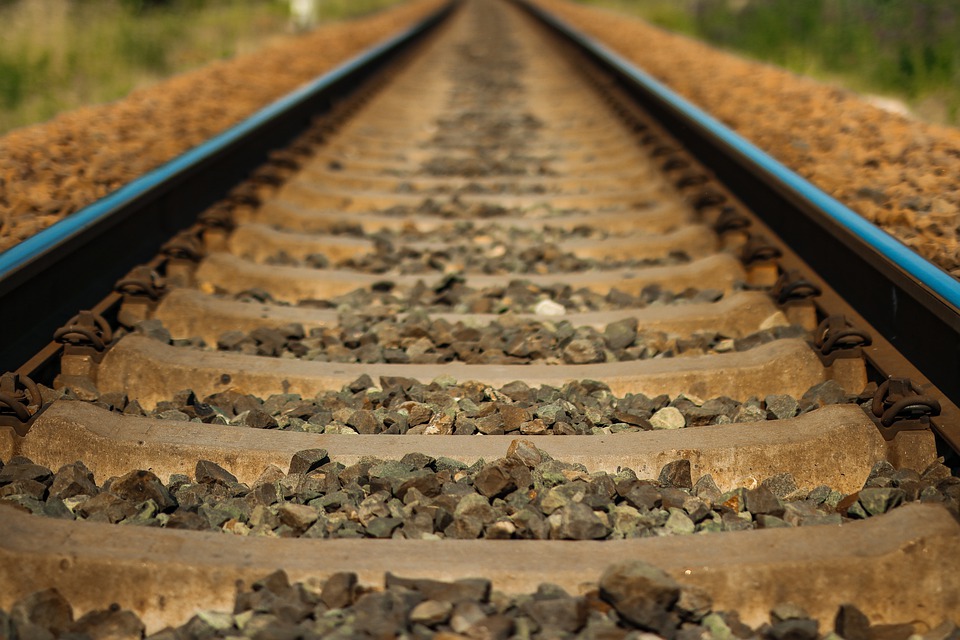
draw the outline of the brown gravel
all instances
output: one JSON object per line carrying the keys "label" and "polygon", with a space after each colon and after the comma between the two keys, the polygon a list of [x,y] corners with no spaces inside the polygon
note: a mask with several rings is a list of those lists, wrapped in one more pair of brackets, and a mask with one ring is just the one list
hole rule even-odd
{"label": "brown gravel", "polygon": [[960,130],[907,119],[872,106],[850,91],[819,83],[772,66],[751,61],[612,11],[576,5],[565,0],[534,0],[540,5],[594,36],[712,114],[830,194],[944,268],[960,278],[960,244],[958,234],[960,207]]}
{"label": "brown gravel", "polygon": [[216,134],[321,73],[416,20],[441,4],[441,0],[412,0],[399,7],[356,20],[325,25],[305,35],[294,36],[254,53],[215,63],[139,90],[116,102],[83,108],[62,114],[51,121],[15,130],[0,138],[0,252]]}

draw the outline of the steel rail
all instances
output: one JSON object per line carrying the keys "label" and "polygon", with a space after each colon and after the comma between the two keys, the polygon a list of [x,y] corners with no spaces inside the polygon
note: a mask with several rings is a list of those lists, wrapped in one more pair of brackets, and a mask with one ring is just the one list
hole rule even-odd
{"label": "steel rail", "polygon": [[373,46],[298,89],[281,98],[236,125],[15,246],[0,255],[0,371],[14,370],[50,342],[53,332],[80,309],[90,308],[132,267],[150,260],[170,236],[193,223],[199,213],[221,198],[267,159],[269,151],[285,146],[308,127],[314,117],[323,114],[401,52],[432,30],[451,12],[456,3],[449,2],[422,21]]}
{"label": "steel rail", "polygon": [[569,42],[595,64],[609,73],[620,89],[628,94],[701,162],[842,297],[954,403],[960,402],[960,282],[792,171],[765,152],[615,52],[563,20],[525,0],[516,0],[528,13]]}

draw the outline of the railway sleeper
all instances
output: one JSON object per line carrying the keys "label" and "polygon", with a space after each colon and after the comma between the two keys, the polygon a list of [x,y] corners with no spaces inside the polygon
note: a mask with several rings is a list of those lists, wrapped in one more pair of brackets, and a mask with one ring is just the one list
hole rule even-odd
{"label": "railway sleeper", "polygon": [[[230,253],[261,263],[281,253],[299,261],[313,254],[323,254],[333,263],[370,254],[376,252],[376,244],[373,240],[354,236],[315,234],[287,229],[277,230],[262,224],[253,223],[237,225],[229,239],[228,248]],[[682,253],[692,258],[703,257],[717,252],[718,239],[711,229],[703,225],[687,225],[662,235],[642,235],[601,239],[574,239],[557,242],[557,249],[580,258],[616,260],[638,260],[663,258],[673,253]],[[455,251],[463,245],[423,241],[406,242],[400,239],[394,244],[396,248],[423,252],[448,250]],[[520,245],[533,245],[528,242]]]}
{"label": "railway sleeper", "polygon": [[[205,294],[194,289],[179,288],[171,290],[153,310],[131,309],[124,314],[133,322],[150,318],[159,319],[174,339],[201,338],[208,344],[215,344],[222,333],[232,330],[249,332],[260,327],[280,327],[294,323],[302,325],[306,331],[314,328],[338,326],[340,315],[336,310],[246,302]],[[667,331],[684,336],[699,331],[712,330],[734,338],[746,336],[763,328],[786,324],[786,319],[777,309],[767,294],[753,291],[737,291],[713,303],[693,303],[642,308],[565,314],[561,316],[514,313],[508,315],[519,321],[565,320],[578,327],[587,326],[602,330],[607,324],[629,318],[636,318],[639,326],[651,331]],[[429,317],[450,322],[463,322],[469,326],[483,326],[504,319],[503,314],[431,313]],[[383,309],[361,309],[360,314],[383,315]]]}

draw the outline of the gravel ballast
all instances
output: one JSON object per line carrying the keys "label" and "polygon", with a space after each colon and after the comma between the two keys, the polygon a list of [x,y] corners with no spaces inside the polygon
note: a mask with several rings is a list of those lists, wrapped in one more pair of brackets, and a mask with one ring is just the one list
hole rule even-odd
{"label": "gravel ballast", "polygon": [[[494,590],[490,581],[480,577],[449,582],[407,578],[387,573],[380,588],[361,587],[356,573],[338,572],[325,580],[313,579],[291,584],[285,572],[278,571],[237,592],[233,611],[201,611],[178,629],[169,628],[148,636],[154,640],[197,640],[209,638],[457,638],[578,638],[694,640],[702,638],[789,640],[845,639],[924,640],[954,640],[960,633],[955,623],[948,620],[919,636],[911,624],[882,624],[872,621],[853,604],[839,604],[832,628],[824,629],[800,607],[785,601],[771,609],[768,622],[753,630],[742,622],[736,611],[714,611],[712,597],[702,589],[681,584],[656,567],[637,559],[612,565],[596,578],[597,587],[582,595],[573,595],[556,585],[544,583],[533,593],[508,595]],[[76,619],[70,603],[54,588],[28,595],[13,604],[9,613],[0,609],[0,637],[39,638],[143,638],[145,626],[134,613],[117,606],[91,611]]]}
{"label": "gravel ballast", "polygon": [[215,345],[206,345],[201,338],[170,340],[157,320],[140,324],[143,333],[168,344],[280,358],[330,362],[417,364],[439,364],[457,361],[469,364],[588,364],[704,355],[745,351],[777,339],[807,337],[807,331],[800,326],[774,326],[737,339],[707,329],[685,336],[641,328],[636,318],[627,318],[607,324],[602,330],[587,326],[576,326],[560,317],[553,320],[527,320],[511,315],[483,324],[461,320],[431,319],[427,313],[413,312],[400,318],[341,314],[338,326],[313,328],[308,333],[302,325],[294,323],[281,327],[260,327],[248,332],[233,330],[221,333]]}
{"label": "gravel ballast", "polygon": [[409,452],[399,460],[368,458],[349,466],[329,459],[326,449],[309,449],[292,455],[289,474],[271,464],[250,487],[240,483],[229,471],[210,461],[197,461],[193,478],[175,473],[166,483],[148,470],[134,470],[98,485],[89,469],[79,460],[55,472],[20,456],[0,467],[0,503],[47,517],[165,528],[223,532],[243,536],[326,538],[603,540],[799,526],[831,525],[878,516],[913,501],[942,504],[956,515],[960,512],[960,480],[938,461],[921,472],[908,469],[896,470],[886,461],[876,463],[861,490],[847,496],[824,485],[810,490],[799,489],[792,475],[785,473],[770,477],[755,488],[738,487],[722,493],[709,474],[693,480],[688,459],[665,464],[657,479],[639,479],[632,470],[588,473],[582,465],[553,460],[528,440],[514,440],[504,458],[471,464]]}
{"label": "gravel ballast", "polygon": [[[301,300],[297,306],[383,315],[412,311],[431,313],[496,314],[514,313],[547,316],[561,316],[566,314],[642,308],[658,305],[717,302],[723,298],[723,292],[716,289],[669,291],[656,284],[648,285],[637,296],[614,288],[606,294],[562,284],[542,285],[521,279],[512,280],[504,286],[470,287],[462,274],[449,274],[434,283],[428,284],[422,281],[411,287],[399,287],[388,277],[366,289],[358,289],[346,294],[328,299]],[[236,301],[283,304],[263,289],[249,289],[232,296]],[[224,291],[204,291],[226,295]]]}
{"label": "gravel ballast", "polygon": [[443,375],[428,383],[405,377],[381,376],[377,384],[365,374],[339,391],[321,391],[311,398],[289,393],[261,398],[234,388],[201,398],[191,390],[185,389],[148,411],[122,393],[101,394],[92,383],[59,391],[43,388],[45,402],[61,398],[85,400],[111,412],[169,420],[297,432],[354,435],[512,435],[531,436],[554,435],[605,435],[614,433],[665,430],[791,418],[828,405],[856,402],[867,408],[877,388],[872,382],[857,396],[849,396],[834,379],[810,387],[800,398],[779,394],[739,402],[728,397],[702,399],[692,395],[650,397],[639,393],[616,397],[605,384],[591,380],[572,381],[559,388],[548,386],[532,387],[518,380],[496,388],[477,381],[459,382]]}

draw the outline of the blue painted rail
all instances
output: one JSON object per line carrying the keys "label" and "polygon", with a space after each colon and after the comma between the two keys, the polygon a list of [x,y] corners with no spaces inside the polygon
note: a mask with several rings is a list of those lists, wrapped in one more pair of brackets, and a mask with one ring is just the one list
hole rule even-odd
{"label": "blue painted rail", "polygon": [[868,359],[898,363],[887,375],[900,375],[922,380],[951,401],[938,430],[956,451],[960,451],[960,334],[960,282],[800,176],[629,61],[561,19],[524,0],[514,1],[576,48],[716,176],[731,193],[744,204],[829,287],[831,297],[837,295],[879,333],[885,345],[866,350]]}
{"label": "blue painted rail", "polygon": [[370,48],[268,106],[233,127],[8,250],[0,256],[0,371],[14,370],[49,343],[55,330],[79,310],[92,307],[131,267],[149,261],[158,251],[162,242],[194,222],[198,214],[218,200],[265,160],[270,150],[283,147],[308,127],[314,117],[323,113],[439,23],[452,11],[453,1],[419,23]]}

